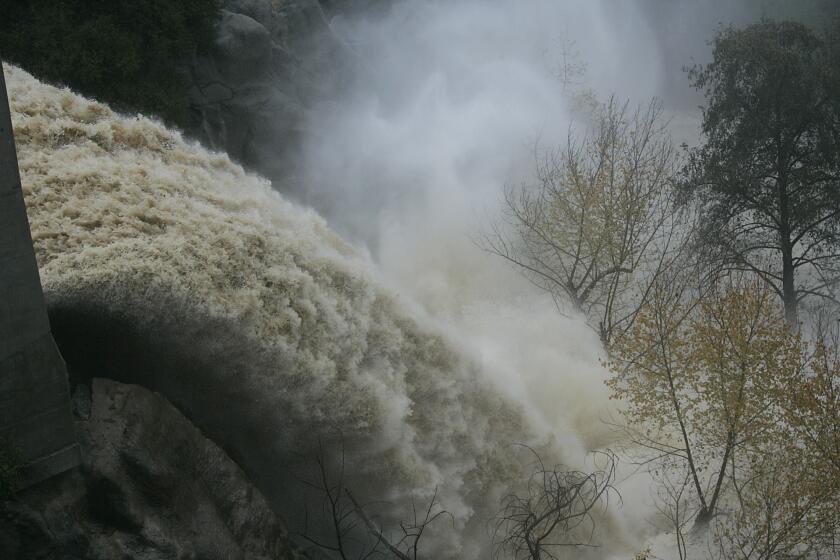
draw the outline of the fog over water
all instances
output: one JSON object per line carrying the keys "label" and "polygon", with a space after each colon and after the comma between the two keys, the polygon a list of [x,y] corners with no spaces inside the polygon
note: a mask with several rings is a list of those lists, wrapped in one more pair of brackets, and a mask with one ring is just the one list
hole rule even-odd
{"label": "fog over water", "polygon": [[[628,2],[577,0],[469,0],[453,2],[404,2],[373,16],[336,16],[331,22],[332,31],[358,55],[353,79],[340,97],[314,111],[306,150],[308,202],[325,215],[333,227],[368,250],[392,285],[454,328],[477,347],[482,356],[505,372],[500,382],[514,394],[524,398],[550,428],[594,447],[607,441],[597,418],[609,409],[597,338],[578,317],[559,314],[551,299],[531,286],[503,261],[482,251],[475,241],[498,214],[504,186],[526,184],[532,179],[534,150],[562,145],[570,129],[585,131],[586,121],[582,98],[603,101],[612,95],[635,104],[662,97],[675,141],[694,143],[699,137],[699,100],[680,69],[692,59],[674,60],[677,52],[701,61],[709,57],[707,42],[721,22],[742,22],[761,14],[761,6],[724,2]],[[564,80],[563,68],[578,70]]]}
{"label": "fog over water", "polygon": [[[42,276],[52,309],[62,311],[66,328],[109,333],[110,323],[93,324],[85,310],[131,323],[147,344],[133,354],[119,348],[107,374],[163,392],[243,464],[272,502],[292,516],[308,498],[290,474],[320,439],[331,445],[347,444],[348,482],[362,497],[388,504],[376,512],[385,523],[403,519],[412,498],[427,499],[437,491],[454,522],[441,525],[427,543],[429,558],[484,559],[488,552],[487,522],[503,493],[528,470],[511,446],[522,442],[540,447],[548,461],[585,469],[589,452],[620,443],[604,422],[620,405],[608,399],[601,343],[580,317],[558,311],[556,304],[498,258],[483,252],[475,241],[499,213],[502,189],[531,181],[534,144],[550,148],[565,141],[570,127],[584,130],[587,99],[605,100],[611,94],[638,104],[660,95],[672,119],[675,141],[697,142],[699,101],[673,67],[708,58],[704,45],[719,22],[742,23],[761,15],[761,3],[576,0],[406,1],[372,15],[335,16],[331,30],[356,56],[342,93],[312,112],[304,147],[307,209],[272,191],[268,182],[148,119],[122,117],[104,106],[39,82],[19,69],[6,67],[23,179]],[[617,484],[624,500],[598,516],[597,550],[569,551],[567,558],[628,558],[660,530],[652,524],[648,479],[623,467]],[[562,80],[563,61],[586,70]],[[221,404],[212,392],[234,388]]]}
{"label": "fog over water", "polygon": [[[604,385],[603,351],[595,335],[578,316],[559,313],[551,299],[528,283],[499,258],[483,252],[475,241],[499,213],[504,185],[523,185],[532,180],[534,144],[543,149],[562,145],[570,129],[585,131],[586,121],[580,98],[604,101],[613,95],[634,105],[661,98],[675,144],[699,142],[702,96],[692,89],[682,67],[710,60],[709,42],[721,25],[742,25],[764,16],[809,18],[820,11],[820,2],[539,0],[466,0],[453,2],[403,2],[374,16],[337,16],[331,22],[332,31],[358,55],[353,80],[338,99],[315,110],[306,147],[308,203],[321,211],[331,224],[350,239],[367,248],[389,282],[454,331],[489,364],[500,387],[520,401],[540,425],[577,453],[616,443],[602,420],[615,412]],[[647,479],[638,476],[622,482],[625,510],[619,515],[635,534],[655,532],[642,518],[651,513]]]}
{"label": "fog over water", "polygon": [[[514,332],[523,316],[502,310],[473,334],[442,315],[428,315],[408,293],[397,291],[368,257],[336,235],[316,213],[282,199],[264,179],[250,175],[223,155],[212,153],[147,119],[121,117],[103,105],[40,82],[15,67],[6,68],[22,181],[54,334],[73,376],[98,376],[144,385],[168,398],[239,463],[272,504],[300,531],[305,504],[316,511],[323,497],[300,483],[316,469],[313,457],[321,448],[329,465],[345,454],[345,482],[383,525],[392,529],[409,516],[413,502],[427,503],[433,497],[453,516],[424,539],[424,553],[442,559],[484,558],[489,549],[488,523],[497,510],[500,497],[523,481],[531,467],[520,443],[537,447],[549,463],[561,462],[575,468],[591,468],[582,434],[571,405],[557,405],[558,414],[548,421],[524,390],[517,392],[510,364],[523,357],[494,345],[504,331]],[[598,512],[602,550],[629,550],[637,537],[617,511]],[[571,373],[583,375],[597,346],[575,350],[570,342],[567,358],[577,355],[582,364]],[[558,378],[558,394],[568,394],[568,403],[596,402],[579,388],[563,390]],[[549,360],[555,350],[527,357],[533,363]],[[601,551],[584,557],[603,558]]]}

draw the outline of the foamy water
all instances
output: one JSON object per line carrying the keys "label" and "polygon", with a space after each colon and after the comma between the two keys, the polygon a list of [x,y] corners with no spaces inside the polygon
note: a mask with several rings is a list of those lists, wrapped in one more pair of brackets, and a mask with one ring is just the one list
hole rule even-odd
{"label": "foamy water", "polygon": [[[345,442],[349,483],[365,498],[388,500],[375,511],[387,524],[405,516],[412,497],[421,502],[438,490],[442,506],[454,516],[454,523],[440,523],[426,543],[425,553],[432,558],[478,558],[488,551],[487,522],[497,508],[500,495],[516,485],[524,473],[514,443],[526,443],[540,448],[548,461],[583,466],[586,449],[582,418],[597,418],[598,406],[580,404],[581,410],[566,415],[559,406],[553,418],[527,409],[551,409],[551,391],[572,393],[594,380],[570,384],[548,379],[541,406],[531,406],[533,392],[506,382],[511,370],[530,362],[565,360],[589,364],[591,359],[549,350],[544,355],[515,358],[492,357],[494,335],[526,328],[500,315],[462,347],[460,328],[429,317],[416,305],[384,286],[369,258],[336,235],[316,213],[283,200],[265,181],[242,170],[223,155],[208,152],[149,119],[118,116],[103,105],[39,82],[18,68],[6,67],[22,177],[42,279],[51,307],[90,306],[122,319],[152,340],[170,342],[202,367],[177,369],[169,358],[154,372],[156,347],[149,346],[149,370],[130,379],[166,393],[239,458],[279,509],[299,503],[293,478],[285,470],[307,466],[304,457],[320,439],[335,448]],[[593,558],[607,558],[609,550],[630,550],[633,546],[619,515],[605,517],[596,538],[605,547],[587,553]],[[120,379],[120,362],[107,364]],[[555,403],[575,400],[557,397]]]}

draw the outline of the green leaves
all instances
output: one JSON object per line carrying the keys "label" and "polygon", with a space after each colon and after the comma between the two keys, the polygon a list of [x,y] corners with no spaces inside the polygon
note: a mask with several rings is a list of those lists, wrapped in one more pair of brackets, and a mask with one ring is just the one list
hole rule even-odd
{"label": "green leaves", "polygon": [[739,30],[726,28],[715,37],[713,62],[693,67],[688,74],[694,86],[706,94],[703,125],[706,143],[690,152],[690,160],[683,172],[682,190],[703,204],[706,216],[703,240],[707,251],[717,251],[722,268],[753,271],[785,300],[788,322],[794,324],[798,301],[807,296],[829,297],[840,276],[836,263],[840,253],[840,104],[836,102],[840,85],[836,47],[840,26],[836,26],[822,38],[801,23],[764,21]]}
{"label": "green leaves", "polygon": [[0,49],[5,59],[21,66],[41,79],[66,85],[82,93],[113,104],[120,109],[153,114],[178,125],[186,125],[188,110],[181,67],[185,61],[199,52],[210,48],[218,9],[217,0],[187,0],[179,3],[160,0],[140,0],[128,2],[116,2],[101,0],[34,0],[30,2],[11,2],[8,11],[0,21]]}

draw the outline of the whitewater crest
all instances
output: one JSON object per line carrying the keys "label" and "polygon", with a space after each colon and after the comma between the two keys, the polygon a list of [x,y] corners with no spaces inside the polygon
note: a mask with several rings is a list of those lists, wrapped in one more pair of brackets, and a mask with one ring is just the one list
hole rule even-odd
{"label": "whitewater crest", "polygon": [[319,442],[345,449],[349,481],[367,498],[388,500],[377,515],[399,519],[412,496],[420,501],[438,491],[442,507],[455,516],[453,527],[443,523],[429,552],[440,558],[472,558],[484,547],[463,536],[485,532],[486,517],[519,470],[510,444],[535,441],[521,411],[484,379],[479,368],[430,326],[412,316],[394,295],[379,285],[366,257],[336,236],[316,214],[285,201],[263,180],[245,172],[225,156],[206,151],[149,119],[119,116],[103,105],[39,82],[18,68],[6,67],[22,178],[36,251],[56,333],[74,376],[91,372],[145,385],[166,395],[236,458],[276,503],[295,504],[291,472]]}

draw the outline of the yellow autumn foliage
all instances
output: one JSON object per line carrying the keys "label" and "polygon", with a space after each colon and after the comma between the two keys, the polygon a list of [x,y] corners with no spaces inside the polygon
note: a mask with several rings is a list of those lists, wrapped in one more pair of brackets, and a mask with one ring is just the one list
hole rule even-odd
{"label": "yellow autumn foliage", "polygon": [[731,278],[702,298],[689,297],[667,285],[657,286],[632,328],[611,345],[611,377],[607,382],[614,398],[624,401],[626,431],[652,472],[682,473],[695,503],[695,525],[711,528],[719,558],[787,558],[832,548],[840,527],[840,358],[837,344],[822,336],[812,341],[786,325],[783,310],[765,284]]}

